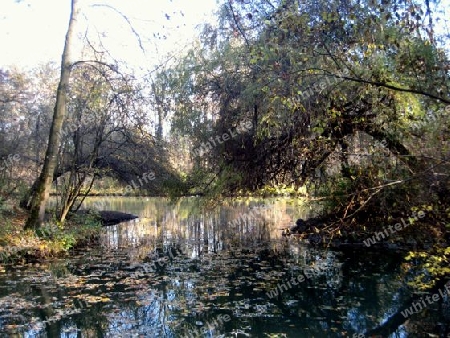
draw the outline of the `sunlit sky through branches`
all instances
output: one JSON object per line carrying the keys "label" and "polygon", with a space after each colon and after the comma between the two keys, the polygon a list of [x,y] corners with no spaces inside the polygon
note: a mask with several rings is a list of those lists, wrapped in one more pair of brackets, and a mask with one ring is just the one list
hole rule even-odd
{"label": "sunlit sky through branches", "polygon": [[[168,53],[174,54],[191,45],[191,41],[201,33],[195,27],[203,22],[216,20],[211,13],[218,8],[216,0],[79,0],[81,13],[76,29],[79,37],[78,48],[74,48],[74,60],[82,59],[81,46],[86,44],[86,35],[99,51],[107,51],[108,57],[126,64],[131,68],[148,71],[165,60]],[[0,0],[0,68],[15,65],[21,68],[32,67],[51,61],[59,63],[63,49],[64,39],[67,30],[70,6],[70,0]],[[435,15],[436,33],[446,35],[441,45],[448,51],[447,41],[449,29],[448,17],[450,0],[441,0],[432,8]]]}
{"label": "sunlit sky through branches", "polygon": [[[166,54],[178,51],[191,42],[200,32],[194,28],[200,23],[213,20],[211,13],[217,8],[216,0],[106,0],[80,0],[81,14],[76,28],[80,41],[87,33],[90,40],[98,47],[100,42],[113,59],[127,63],[134,68],[149,69],[164,58]],[[70,0],[41,0],[37,1],[27,0],[0,0],[0,66],[32,67],[50,61],[60,62],[70,12]],[[81,54],[81,47],[74,50],[74,58],[78,59]]]}

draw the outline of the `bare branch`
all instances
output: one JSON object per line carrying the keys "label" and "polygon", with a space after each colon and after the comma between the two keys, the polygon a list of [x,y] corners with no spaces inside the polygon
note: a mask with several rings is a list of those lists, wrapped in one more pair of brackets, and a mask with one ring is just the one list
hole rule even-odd
{"label": "bare branch", "polygon": [[127,16],[118,10],[114,7],[106,4],[94,4],[93,7],[104,7],[108,8],[112,10],[118,14],[126,21],[137,40],[140,48],[145,55],[145,50],[143,46],[142,41],[137,31],[136,31],[131,23],[131,22]]}

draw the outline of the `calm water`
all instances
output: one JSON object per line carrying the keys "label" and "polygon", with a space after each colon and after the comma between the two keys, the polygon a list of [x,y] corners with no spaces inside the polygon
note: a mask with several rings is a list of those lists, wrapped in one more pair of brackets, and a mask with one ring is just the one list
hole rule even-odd
{"label": "calm water", "polygon": [[[282,239],[280,229],[300,217],[306,218],[312,213],[299,202],[286,199],[260,200],[245,200],[225,203],[213,212],[202,212],[196,198],[184,199],[173,205],[163,198],[105,198],[87,200],[87,207],[98,201],[104,201],[104,209],[124,211],[139,215],[139,220],[105,228],[99,247],[73,253],[70,259],[6,269],[0,276],[0,335],[7,337],[363,337],[363,332],[384,322],[408,296],[404,279],[408,277],[402,254],[362,250],[347,252],[313,248],[304,243]],[[440,302],[411,317],[391,337],[426,337],[419,332],[435,332],[440,323],[446,319]]]}

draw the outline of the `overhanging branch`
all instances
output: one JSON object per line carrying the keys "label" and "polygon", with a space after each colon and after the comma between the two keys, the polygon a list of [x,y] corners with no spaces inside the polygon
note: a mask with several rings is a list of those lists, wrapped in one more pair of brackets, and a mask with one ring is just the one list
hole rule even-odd
{"label": "overhanging branch", "polygon": [[397,91],[411,93],[425,96],[430,98],[435,99],[443,103],[450,104],[450,100],[430,93],[415,89],[409,88],[404,88],[393,85],[387,83],[356,78],[346,76],[334,75],[330,75],[336,78],[341,78],[349,81],[368,84],[379,87],[382,87]]}

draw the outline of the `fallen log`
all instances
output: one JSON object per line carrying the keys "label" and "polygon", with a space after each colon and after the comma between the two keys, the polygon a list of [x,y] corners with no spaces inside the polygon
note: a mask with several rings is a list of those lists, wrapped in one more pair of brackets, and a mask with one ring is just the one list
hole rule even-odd
{"label": "fallen log", "polygon": [[104,210],[100,211],[84,210],[79,210],[76,214],[87,214],[91,215],[98,216],[98,220],[102,223],[103,226],[109,226],[119,224],[119,223],[128,221],[139,218],[139,217],[133,214],[116,211]]}

